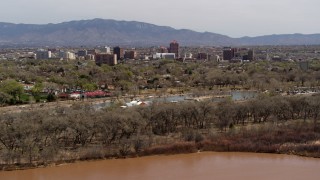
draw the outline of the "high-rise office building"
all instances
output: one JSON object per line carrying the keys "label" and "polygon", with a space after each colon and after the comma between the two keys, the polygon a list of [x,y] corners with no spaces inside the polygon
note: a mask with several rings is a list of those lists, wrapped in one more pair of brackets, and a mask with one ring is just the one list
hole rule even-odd
{"label": "high-rise office building", "polygon": [[223,50],[223,60],[231,60],[234,56],[234,51],[229,47],[225,47]]}
{"label": "high-rise office building", "polygon": [[169,51],[169,53],[175,53],[175,57],[178,58],[179,58],[179,43],[178,42],[174,40],[174,42],[173,40],[170,44]]}
{"label": "high-rise office building", "polygon": [[254,59],[254,50],[250,49],[248,52],[248,60],[253,61]]}
{"label": "high-rise office building", "polygon": [[113,53],[117,55],[117,60],[124,59],[124,49],[120,47],[114,47],[113,52]]}
{"label": "high-rise office building", "polygon": [[42,49],[40,49],[35,53],[36,55],[36,59],[50,59],[51,57],[52,56],[51,51],[46,50]]}

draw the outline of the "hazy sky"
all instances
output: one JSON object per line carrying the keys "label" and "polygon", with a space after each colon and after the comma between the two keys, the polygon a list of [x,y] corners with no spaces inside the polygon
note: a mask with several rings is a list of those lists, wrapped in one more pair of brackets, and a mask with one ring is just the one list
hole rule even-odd
{"label": "hazy sky", "polygon": [[234,37],[292,33],[303,33],[307,34],[316,33],[320,33],[320,0],[135,0],[36,0],[1,0],[0,22],[25,23],[41,24],[65,22],[65,21],[98,18],[146,22],[158,25],[164,25],[173,27],[179,29],[183,28],[190,29],[202,32],[206,31],[218,33]]}

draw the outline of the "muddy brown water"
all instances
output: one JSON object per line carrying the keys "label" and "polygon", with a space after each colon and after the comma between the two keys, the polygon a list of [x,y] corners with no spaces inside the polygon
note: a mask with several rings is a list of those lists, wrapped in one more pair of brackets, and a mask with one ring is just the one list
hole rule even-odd
{"label": "muddy brown water", "polygon": [[120,159],[85,162],[81,162],[73,164],[68,164],[55,167],[40,168],[36,169],[0,172],[0,180],[110,180],[177,180],[181,179],[186,180],[203,180],[212,179],[223,180],[227,179],[246,180],[313,180],[320,180],[320,159],[308,158],[285,155],[265,154],[243,153],[216,153],[207,152],[182,155],[162,156],[155,156],[127,159]]}

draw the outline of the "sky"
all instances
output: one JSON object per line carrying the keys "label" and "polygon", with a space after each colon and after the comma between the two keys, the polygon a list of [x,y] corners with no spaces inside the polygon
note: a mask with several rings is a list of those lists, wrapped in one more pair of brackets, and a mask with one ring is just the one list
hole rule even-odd
{"label": "sky", "polygon": [[84,20],[97,18],[145,22],[158,25],[169,26],[178,29],[189,29],[201,32],[212,32],[230,36],[231,37],[256,36],[275,34],[285,34],[300,33],[307,34],[320,33],[320,0],[1,0],[0,22],[36,24],[58,23],[74,20]]}

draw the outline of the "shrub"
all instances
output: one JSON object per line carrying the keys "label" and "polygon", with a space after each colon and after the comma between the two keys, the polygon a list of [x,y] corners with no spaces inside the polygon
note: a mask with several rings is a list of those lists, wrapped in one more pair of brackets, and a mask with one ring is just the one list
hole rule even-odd
{"label": "shrub", "polygon": [[190,153],[197,152],[196,144],[195,143],[185,142],[183,143],[177,143],[170,145],[159,146],[150,148],[149,149],[145,149],[142,153],[142,155],[148,155],[165,154],[173,154]]}

